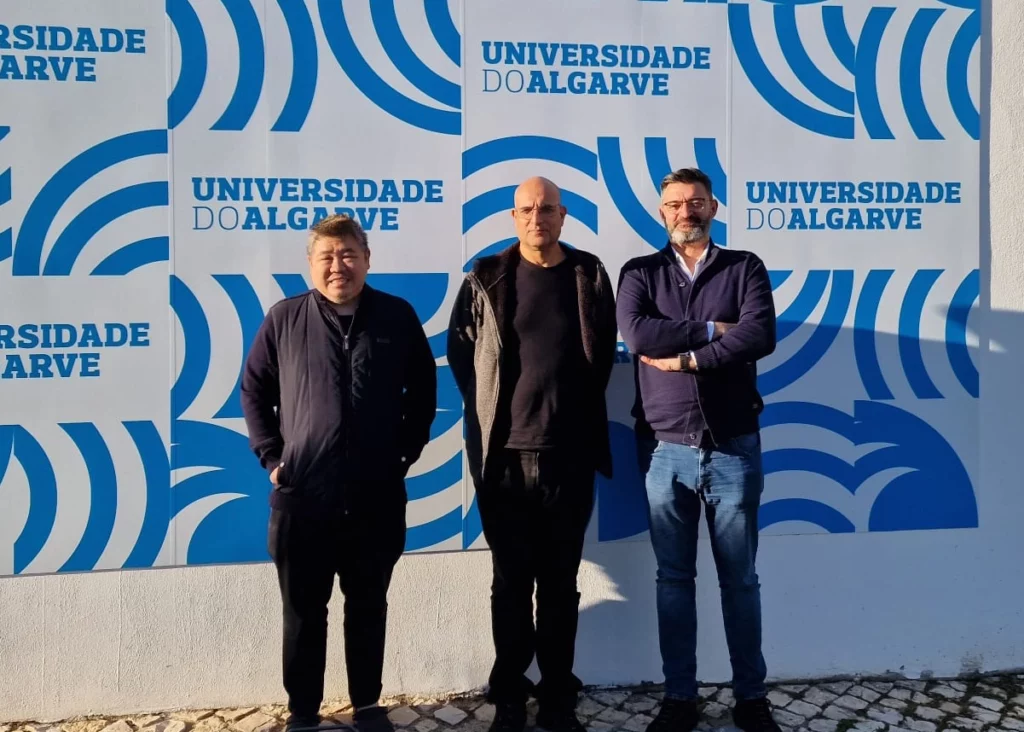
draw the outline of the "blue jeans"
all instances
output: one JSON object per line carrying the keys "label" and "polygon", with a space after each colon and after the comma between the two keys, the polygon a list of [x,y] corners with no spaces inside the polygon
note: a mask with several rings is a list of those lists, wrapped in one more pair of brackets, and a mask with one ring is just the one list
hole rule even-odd
{"label": "blue jeans", "polygon": [[758,512],[763,485],[760,433],[754,433],[733,438],[714,448],[698,448],[661,441],[641,440],[638,450],[645,478],[651,539],[657,563],[657,608],[666,697],[687,700],[697,700],[696,660],[697,628],[695,588],[698,527],[703,502],[720,587],[723,617],[733,675],[733,691],[737,701],[765,697],[766,666],[761,650],[760,584],[754,567],[758,541]]}

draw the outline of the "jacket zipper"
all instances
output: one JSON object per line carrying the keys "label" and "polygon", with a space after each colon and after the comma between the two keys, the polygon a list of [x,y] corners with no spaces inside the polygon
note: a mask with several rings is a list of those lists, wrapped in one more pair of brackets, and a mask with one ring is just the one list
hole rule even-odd
{"label": "jacket zipper", "polygon": [[[352,365],[352,358],[349,338],[354,329],[358,312],[358,306],[353,314],[348,330],[343,332],[343,348],[347,364],[346,374],[348,395],[348,401],[344,406],[342,421],[345,466],[347,471],[350,458],[350,445],[349,432],[353,419],[351,412],[354,401]],[[342,510],[345,515],[349,513],[344,489],[341,493]],[[339,318],[339,328],[341,323]]]}
{"label": "jacket zipper", "polygon": [[[705,427],[711,437],[712,443],[717,447],[718,443],[713,430],[708,420],[704,411],[700,392],[699,383],[696,374],[691,373],[690,376],[693,382],[695,394],[697,398],[698,408]],[[691,281],[684,311],[684,320],[690,320],[690,305],[698,279],[704,272],[703,266],[696,273]],[[673,265],[677,264],[673,260]]]}

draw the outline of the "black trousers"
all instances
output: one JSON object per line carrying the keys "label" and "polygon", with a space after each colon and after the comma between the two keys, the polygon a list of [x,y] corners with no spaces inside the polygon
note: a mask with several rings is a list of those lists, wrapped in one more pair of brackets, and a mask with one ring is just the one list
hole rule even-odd
{"label": "black trousers", "polygon": [[[577,575],[582,556],[584,535],[594,507],[594,469],[577,454],[506,450],[494,457],[489,476],[477,494],[484,535],[492,551],[493,571],[491,606],[495,661],[490,676],[488,698],[492,703],[525,702],[533,686],[525,675],[536,654],[541,680],[533,691],[541,706],[566,706],[574,709],[582,683],[573,673],[580,594],[577,588]],[[536,585],[536,625],[533,599]]]}
{"label": "black trousers", "polygon": [[268,548],[277,569],[283,605],[283,680],[292,715],[316,716],[323,699],[329,602],[336,574],[344,597],[344,643],[350,700],[355,708],[376,704],[381,695],[387,609],[387,596],[393,569],[404,550],[406,527],[404,506],[362,515],[344,515],[329,519],[273,509],[269,524]]}

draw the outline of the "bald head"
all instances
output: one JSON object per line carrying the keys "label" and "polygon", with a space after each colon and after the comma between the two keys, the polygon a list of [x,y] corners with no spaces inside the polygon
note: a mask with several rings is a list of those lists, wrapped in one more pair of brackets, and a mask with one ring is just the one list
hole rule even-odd
{"label": "bald head", "polygon": [[557,247],[566,210],[561,204],[560,190],[551,180],[541,177],[532,177],[521,183],[515,191],[513,214],[516,230],[521,246],[540,252]]}

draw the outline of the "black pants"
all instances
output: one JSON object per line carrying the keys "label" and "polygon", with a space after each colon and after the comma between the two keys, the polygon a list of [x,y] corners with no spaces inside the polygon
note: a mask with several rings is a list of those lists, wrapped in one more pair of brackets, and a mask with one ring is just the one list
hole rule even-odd
{"label": "black pants", "polygon": [[273,510],[270,517],[268,547],[277,569],[283,604],[283,678],[291,714],[309,716],[318,714],[323,697],[326,654],[328,604],[336,573],[344,599],[344,644],[350,698],[355,708],[376,704],[381,694],[387,608],[387,595],[393,569],[404,550],[406,528],[404,507],[396,507],[374,514],[341,516],[333,519]]}
{"label": "black pants", "polygon": [[[532,687],[525,675],[536,653],[541,679],[534,692],[542,707],[564,705],[573,708],[582,683],[573,673],[580,593],[577,589],[577,574],[581,560],[584,536],[594,506],[594,470],[576,454],[506,450],[496,456],[488,477],[477,496],[484,534],[492,552],[493,574],[491,603],[492,627],[496,658],[490,677],[488,698],[492,703],[525,702]],[[536,627],[533,599],[536,582]]]}

